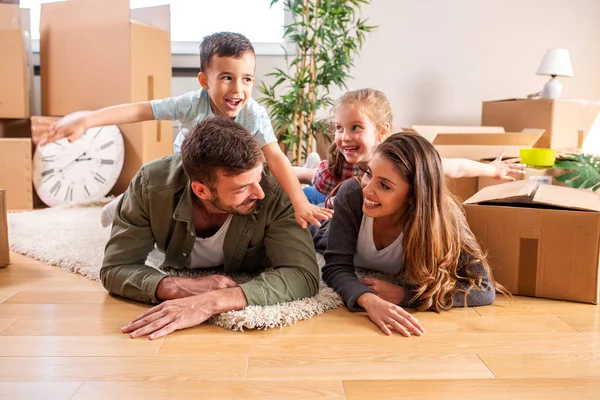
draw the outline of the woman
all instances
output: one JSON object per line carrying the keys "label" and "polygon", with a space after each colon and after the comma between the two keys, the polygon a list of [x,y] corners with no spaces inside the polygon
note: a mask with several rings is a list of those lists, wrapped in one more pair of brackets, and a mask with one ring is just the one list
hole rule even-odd
{"label": "woman", "polygon": [[[416,318],[400,307],[410,307],[419,310],[446,310],[458,306],[479,306],[493,303],[496,290],[507,293],[501,285],[495,283],[485,256],[469,228],[461,207],[448,191],[444,182],[441,158],[433,146],[422,136],[412,133],[393,134],[377,148],[360,183],[355,179],[350,179],[342,184],[336,196],[333,219],[316,232],[314,239],[317,250],[324,250],[325,264],[322,271],[324,281],[342,296],[344,302],[351,311],[367,311],[371,320],[387,335],[391,334],[390,328],[406,336],[422,334],[423,328]],[[370,277],[360,281],[355,274],[355,266],[398,276],[399,285]]]}

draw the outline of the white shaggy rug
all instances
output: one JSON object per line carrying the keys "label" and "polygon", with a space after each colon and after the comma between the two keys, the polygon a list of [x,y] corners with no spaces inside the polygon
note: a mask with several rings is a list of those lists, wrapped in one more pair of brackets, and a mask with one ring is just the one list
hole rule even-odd
{"label": "white shaggy rug", "polygon": [[[10,249],[16,252],[68,271],[78,273],[90,279],[98,281],[105,244],[110,234],[110,228],[103,228],[100,223],[101,207],[108,201],[105,201],[8,214]],[[232,311],[214,316],[208,322],[232,330],[275,328],[293,324],[297,321],[307,319],[342,306],[343,304],[339,295],[321,281],[319,293],[313,297],[282,304],[262,307],[258,306],[251,306],[239,311]],[[156,252],[149,257],[148,265],[155,266],[159,264],[160,253]],[[251,278],[246,275],[232,276],[239,283]],[[208,275],[215,271],[200,270],[195,276]],[[318,254],[319,266],[323,265],[323,258]]]}

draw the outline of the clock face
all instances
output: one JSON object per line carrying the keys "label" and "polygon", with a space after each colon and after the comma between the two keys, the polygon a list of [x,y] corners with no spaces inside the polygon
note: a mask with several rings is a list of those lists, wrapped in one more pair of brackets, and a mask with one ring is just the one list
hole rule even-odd
{"label": "clock face", "polygon": [[67,203],[98,200],[106,196],[114,186],[123,168],[124,156],[124,144],[122,134],[117,126],[106,126],[88,129],[82,137],[71,143],[65,138],[60,139],[47,145],[36,147],[33,162],[33,181],[36,192],[42,201],[49,206],[54,206]]}

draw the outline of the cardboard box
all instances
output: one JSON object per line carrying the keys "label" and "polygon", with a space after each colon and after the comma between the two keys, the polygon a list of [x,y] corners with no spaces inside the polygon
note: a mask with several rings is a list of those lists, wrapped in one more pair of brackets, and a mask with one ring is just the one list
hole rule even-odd
{"label": "cardboard box", "polygon": [[508,158],[519,157],[521,148],[529,148],[533,147],[543,134],[539,132],[531,133],[518,132],[516,133],[482,133],[484,134],[469,133],[438,134],[434,139],[433,144],[442,157],[451,158],[465,158],[473,160],[494,159],[504,152],[504,159]]}
{"label": "cardboard box", "polygon": [[[171,97],[171,54],[169,5],[130,10],[129,0],[71,0],[64,2],[42,4],[41,17],[40,67],[41,71],[42,109],[44,115],[63,116],[76,111],[97,109],[113,105]],[[172,125],[171,121],[150,121],[136,124],[120,125],[125,144],[125,161],[122,173],[112,192],[116,194],[125,191],[131,179],[143,164],[171,153],[173,148]]]}
{"label": "cardboard box", "polygon": [[472,134],[475,133],[479,134],[496,133],[504,133],[505,131],[504,127],[480,126],[445,126],[423,125],[413,125],[411,130],[418,133],[429,141],[433,143],[435,137],[439,134],[462,133],[468,133]]}
{"label": "cardboard box", "polygon": [[6,206],[8,210],[29,210],[33,208],[32,161],[32,146],[31,139],[27,138],[21,138],[17,139],[9,138],[0,139],[0,159],[2,163],[2,174],[0,174],[0,188],[6,190]]}
{"label": "cardboard box", "polygon": [[502,126],[508,131],[517,131],[527,128],[535,128],[544,129],[545,133],[535,147],[544,148],[577,148],[580,141],[578,131],[582,128],[585,137],[596,120],[600,124],[600,102],[593,102],[569,100],[533,99],[510,99],[506,100],[483,102],[482,111],[482,125],[491,126]]}
{"label": "cardboard box", "polygon": [[[534,179],[541,184],[547,184],[561,186],[567,186],[565,183],[557,181],[555,177],[565,174],[567,171],[563,169],[551,168],[538,168],[526,167],[523,171],[524,175],[518,175],[514,176],[516,181],[523,180]],[[486,187],[506,183],[503,181],[486,177],[478,177],[478,191]]]}
{"label": "cardboard box", "polygon": [[551,185],[541,185],[534,180],[524,180],[485,188],[466,201],[464,206],[470,227],[483,249],[488,252],[488,259],[496,280],[505,286],[514,294],[597,304],[599,299],[600,221],[600,196],[592,192]]}
{"label": "cardboard box", "polygon": [[10,264],[10,252],[8,238],[8,223],[6,201],[6,194],[4,189],[0,189],[0,267],[4,267]]}
{"label": "cardboard box", "polygon": [[0,4],[0,61],[0,108],[0,118],[25,118],[29,116],[33,107],[33,71],[30,33],[30,18],[28,9],[20,9],[18,4]]}

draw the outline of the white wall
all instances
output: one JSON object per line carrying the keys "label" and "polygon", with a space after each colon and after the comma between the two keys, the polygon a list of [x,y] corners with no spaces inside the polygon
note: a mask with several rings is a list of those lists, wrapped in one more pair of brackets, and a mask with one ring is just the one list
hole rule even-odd
{"label": "white wall", "polygon": [[[547,47],[565,47],[570,50],[575,77],[560,79],[564,86],[563,97],[600,101],[600,0],[373,0],[372,4],[364,8],[364,16],[369,18],[369,24],[378,26],[377,30],[369,35],[351,73],[354,78],[347,83],[350,89],[373,87],[384,91],[392,102],[395,118],[394,129],[419,124],[449,124],[480,125],[481,101],[520,97],[540,90],[548,78],[534,75]],[[284,57],[259,56],[257,60],[257,83],[264,79],[266,74],[276,67],[285,68]],[[173,78],[173,95],[198,88],[196,78]]]}

